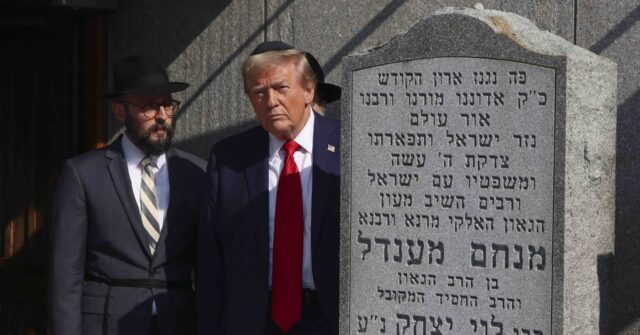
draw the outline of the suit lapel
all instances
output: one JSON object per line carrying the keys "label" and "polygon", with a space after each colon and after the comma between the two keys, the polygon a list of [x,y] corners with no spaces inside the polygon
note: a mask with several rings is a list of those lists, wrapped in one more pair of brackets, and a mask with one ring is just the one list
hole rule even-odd
{"label": "suit lapel", "polygon": [[107,148],[105,156],[109,160],[108,165],[108,169],[117,194],[120,202],[126,214],[138,240],[142,246],[148,258],[152,258],[148,246],[148,238],[142,224],[139,210],[136,204],[135,198],[131,189],[131,184],[124,155],[122,151],[121,142],[121,138],[115,141]]}
{"label": "suit lapel", "polygon": [[[268,264],[269,250],[269,201],[268,178],[268,158],[269,138],[267,132],[260,128],[255,136],[250,137],[250,141],[244,147],[248,150],[243,154],[246,167],[244,171],[245,182],[252,209],[253,222],[256,224],[257,240],[260,261],[256,264]],[[268,272],[268,268],[264,269]]]}
{"label": "suit lapel", "polygon": [[166,167],[168,168],[169,178],[169,203],[158,241],[156,251],[154,255],[162,254],[166,246],[165,242],[169,228],[168,225],[174,222],[176,222],[174,217],[179,213],[178,207],[179,195],[181,192],[181,187],[186,184],[183,181],[183,174],[178,172],[182,170],[177,165],[179,164],[179,160],[173,158],[175,154],[174,150],[171,147],[166,154]]}
{"label": "suit lapel", "polygon": [[326,121],[320,116],[316,114],[315,117],[314,132],[313,136],[314,140],[313,151],[313,173],[312,182],[313,186],[312,205],[311,234],[312,250],[316,249],[321,230],[328,196],[332,196],[329,191],[336,186],[334,179],[329,171],[336,171],[335,165],[339,164],[339,147],[338,138],[331,133],[335,130],[328,127]]}

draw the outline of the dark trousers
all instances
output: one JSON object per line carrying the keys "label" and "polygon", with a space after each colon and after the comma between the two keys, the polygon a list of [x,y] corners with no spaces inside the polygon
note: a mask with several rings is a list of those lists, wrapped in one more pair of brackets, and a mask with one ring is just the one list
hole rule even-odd
{"label": "dark trousers", "polygon": [[318,302],[317,297],[309,303],[302,304],[301,318],[286,334],[271,320],[271,310],[269,307],[268,311],[266,325],[266,335],[331,335],[329,322],[323,312],[321,306]]}

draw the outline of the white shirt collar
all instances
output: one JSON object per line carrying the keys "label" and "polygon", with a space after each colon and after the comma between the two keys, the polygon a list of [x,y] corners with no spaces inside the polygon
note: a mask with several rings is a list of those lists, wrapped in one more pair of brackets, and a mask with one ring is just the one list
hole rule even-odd
{"label": "white shirt collar", "polygon": [[[126,134],[124,134],[121,141],[123,152],[128,165],[138,166],[143,159],[147,156],[143,151],[130,140]],[[155,163],[156,169],[162,169],[162,168],[166,162],[166,154],[164,153],[159,156],[151,156]]]}
{"label": "white shirt collar", "polygon": [[[311,107],[308,107],[310,111],[310,115],[308,120],[301,132],[293,140],[300,145],[302,149],[306,151],[307,153],[312,154],[313,146],[313,139],[314,119],[315,121],[314,113],[311,109]],[[269,132],[270,141],[269,142],[269,156],[272,157],[280,150],[285,141],[279,139],[275,136]]]}

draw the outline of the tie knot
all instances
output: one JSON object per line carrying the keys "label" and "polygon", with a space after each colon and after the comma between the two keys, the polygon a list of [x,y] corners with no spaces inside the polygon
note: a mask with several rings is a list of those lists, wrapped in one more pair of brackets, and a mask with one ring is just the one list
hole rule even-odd
{"label": "tie knot", "polygon": [[287,156],[290,156],[294,154],[300,147],[300,145],[294,141],[293,140],[289,140],[284,144],[282,148],[286,151]]}
{"label": "tie knot", "polygon": [[141,163],[140,163],[143,167],[147,165],[152,164],[153,160],[151,156],[145,156],[141,161]]}
{"label": "tie knot", "polygon": [[153,167],[155,163],[154,162],[152,157],[148,156],[146,156],[141,162],[140,164],[143,169],[148,170],[152,167]]}

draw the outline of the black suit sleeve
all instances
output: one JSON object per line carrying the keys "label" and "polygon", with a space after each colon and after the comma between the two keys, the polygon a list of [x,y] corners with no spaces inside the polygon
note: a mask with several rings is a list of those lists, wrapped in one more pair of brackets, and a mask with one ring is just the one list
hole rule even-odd
{"label": "black suit sleeve", "polygon": [[198,247],[197,260],[196,283],[198,319],[198,334],[216,335],[221,333],[221,321],[224,305],[224,281],[223,268],[224,257],[217,232],[216,221],[218,197],[218,183],[219,173],[215,154],[213,150],[208,163],[203,190],[200,222],[198,232]]}
{"label": "black suit sleeve", "polygon": [[82,331],[82,296],[85,267],[85,256],[88,222],[85,194],[76,168],[72,160],[68,160],[64,165],[59,179],[55,196],[52,234],[51,238],[52,244],[50,271],[50,315],[52,335],[80,335]]}

